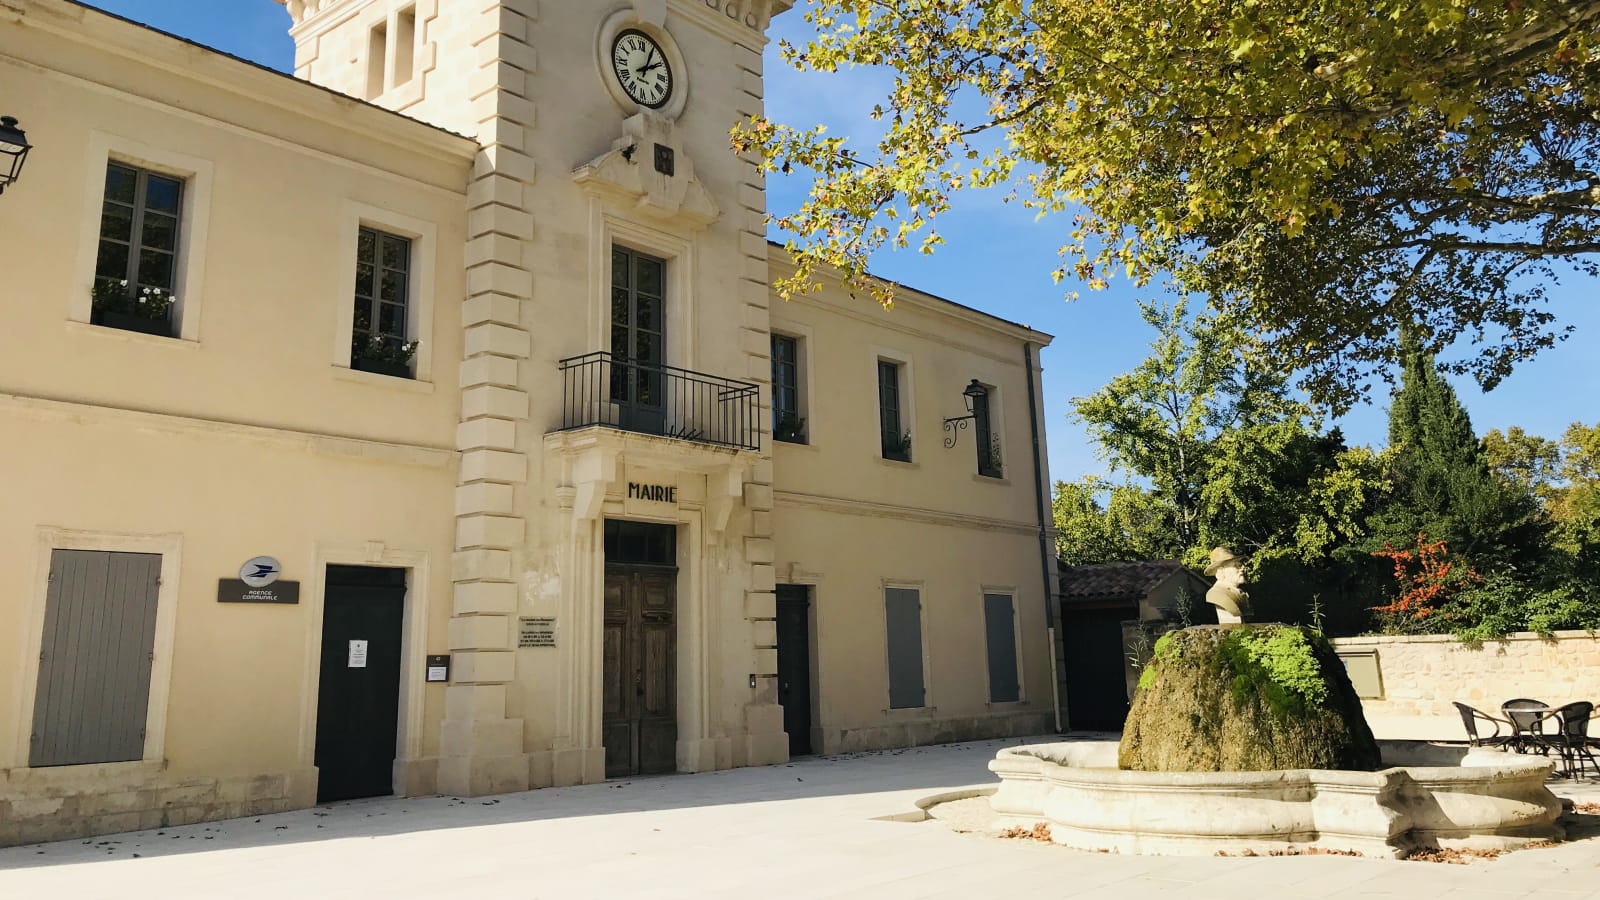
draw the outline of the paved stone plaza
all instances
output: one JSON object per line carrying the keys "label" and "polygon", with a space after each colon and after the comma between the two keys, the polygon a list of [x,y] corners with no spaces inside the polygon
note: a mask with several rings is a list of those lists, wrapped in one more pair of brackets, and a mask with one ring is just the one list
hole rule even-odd
{"label": "paved stone plaza", "polygon": [[[290,813],[0,850],[0,897],[117,898],[226,898],[667,897],[701,898],[844,897],[982,898],[1008,896],[1133,898],[1164,895],[1235,900],[1243,896],[1472,898],[1517,897],[1600,898],[1600,840],[1584,840],[1465,866],[1321,856],[1241,859],[1146,857],[1083,853],[1040,843],[956,833],[941,822],[906,823],[878,819],[912,810],[918,797],[990,780],[984,765],[1005,742],[991,741],[806,760],[787,765],[645,779],[476,799],[429,798],[358,801]],[[1600,791],[1584,785],[1555,791],[1585,801],[1600,800]]]}

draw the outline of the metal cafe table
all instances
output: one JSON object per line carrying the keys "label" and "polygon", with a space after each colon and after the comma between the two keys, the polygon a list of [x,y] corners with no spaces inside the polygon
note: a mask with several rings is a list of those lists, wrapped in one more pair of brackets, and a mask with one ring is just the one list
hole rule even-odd
{"label": "metal cafe table", "polygon": [[1587,701],[1577,701],[1553,708],[1544,702],[1528,698],[1518,698],[1502,703],[1501,711],[1512,730],[1504,744],[1518,753],[1536,752],[1546,756],[1554,749],[1562,760],[1558,775],[1573,778],[1581,777],[1585,763],[1600,775],[1600,767],[1591,751],[1591,741],[1587,733],[1594,705]]}

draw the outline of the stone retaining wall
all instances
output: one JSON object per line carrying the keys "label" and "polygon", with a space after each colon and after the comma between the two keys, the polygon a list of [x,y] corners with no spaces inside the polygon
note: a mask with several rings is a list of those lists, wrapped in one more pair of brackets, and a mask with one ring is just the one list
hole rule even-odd
{"label": "stone retaining wall", "polygon": [[1350,669],[1376,737],[1392,739],[1464,739],[1465,733],[1452,701],[1459,701],[1496,715],[1503,701],[1522,696],[1542,700],[1554,706],[1581,699],[1600,703],[1600,635],[1584,631],[1565,631],[1546,637],[1530,633],[1513,634],[1502,640],[1473,646],[1446,635],[1340,638],[1332,642]]}
{"label": "stone retaining wall", "polygon": [[314,805],[315,770],[225,778],[171,778],[161,771],[159,762],[61,768],[0,770],[0,847],[275,813]]}
{"label": "stone retaining wall", "polygon": [[814,731],[814,736],[820,735],[820,743],[815,741],[813,746],[825,754],[840,754],[999,738],[1013,738],[1049,733],[1054,729],[1054,716],[1050,711],[1028,710],[979,716],[965,716],[938,718],[922,717],[927,710],[917,710],[918,718],[881,725],[849,728],[822,728]]}

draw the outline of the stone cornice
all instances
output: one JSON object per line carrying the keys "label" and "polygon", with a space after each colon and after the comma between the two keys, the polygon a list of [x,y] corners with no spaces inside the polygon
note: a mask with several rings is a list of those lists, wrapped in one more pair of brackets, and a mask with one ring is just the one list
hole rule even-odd
{"label": "stone cornice", "polygon": [[[1022,324],[1013,322],[951,300],[927,293],[909,285],[893,282],[895,289],[895,304],[950,319],[982,331],[1002,334],[1042,348],[1052,343],[1055,337]],[[792,275],[795,269],[793,258],[783,245],[768,241],[768,261],[773,281],[779,276]],[[967,347],[966,343],[957,343],[942,335],[919,330],[902,323],[873,316],[863,320],[927,337],[955,346]],[[830,302],[822,295],[800,295],[790,301],[826,308],[833,312],[862,317],[861,313],[840,304]],[[836,270],[828,269],[816,273],[816,278],[826,289],[847,293]],[[876,304],[868,300],[863,304],[875,308]]]}
{"label": "stone cornice", "polygon": [[776,506],[804,508],[849,515],[905,520],[928,524],[962,528],[975,528],[986,531],[1033,535],[1038,533],[1040,527],[1035,523],[962,513],[884,503],[873,501],[775,489],[773,493]]}
{"label": "stone cornice", "polygon": [[772,17],[790,9],[794,0],[672,0],[674,10],[735,40],[756,40],[758,46],[766,42],[766,30]]}
{"label": "stone cornice", "polygon": [[33,421],[126,428],[187,436],[207,436],[324,455],[371,459],[426,468],[446,468],[454,463],[459,454],[452,448],[378,440],[367,437],[301,430],[276,426],[101,405],[74,400],[0,392],[0,413]]}
{"label": "stone cornice", "polygon": [[324,20],[341,18],[353,12],[366,0],[274,0],[285,5],[292,19],[291,35],[297,38],[300,33],[315,27]]}

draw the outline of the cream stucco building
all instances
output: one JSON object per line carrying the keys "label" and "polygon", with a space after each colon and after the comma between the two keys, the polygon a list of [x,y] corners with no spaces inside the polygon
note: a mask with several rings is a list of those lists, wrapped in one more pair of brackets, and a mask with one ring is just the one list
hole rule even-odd
{"label": "cream stucco building", "polygon": [[789,262],[765,237],[763,181],[728,145],[729,126],[761,108],[764,31],[785,0],[621,0],[605,3],[288,0],[298,55],[293,79],[65,0],[17,0],[0,8],[0,97],[35,145],[21,179],[0,197],[0,265],[12,278],[11,322],[0,334],[0,465],[9,476],[0,522],[0,750],[0,843],[149,827],[384,793],[480,795],[639,773],[704,771],[830,752],[1048,731],[1060,725],[1049,547],[1038,353],[1050,336],[905,287],[887,312],[837,288],[785,304],[768,287]]}

